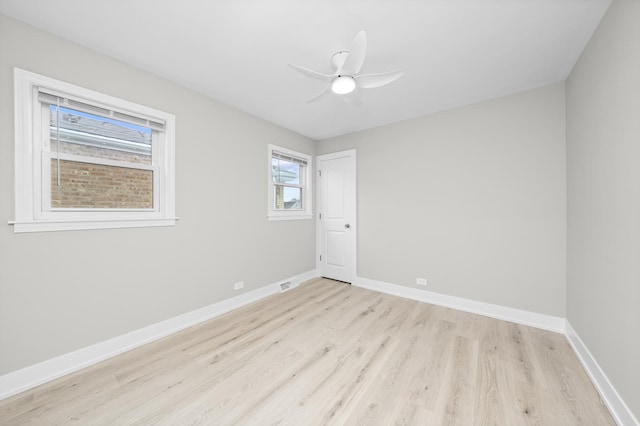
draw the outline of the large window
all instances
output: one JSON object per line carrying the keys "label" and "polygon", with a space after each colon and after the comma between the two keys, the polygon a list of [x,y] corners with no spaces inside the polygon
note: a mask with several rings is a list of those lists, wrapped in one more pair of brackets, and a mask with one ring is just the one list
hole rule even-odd
{"label": "large window", "polygon": [[22,70],[15,69],[16,121],[16,218],[14,225],[16,232],[174,225],[174,119],[172,115]]}
{"label": "large window", "polygon": [[311,157],[305,154],[297,152],[273,145],[269,145],[269,177],[268,218],[272,220],[293,219],[306,219],[311,218]]}

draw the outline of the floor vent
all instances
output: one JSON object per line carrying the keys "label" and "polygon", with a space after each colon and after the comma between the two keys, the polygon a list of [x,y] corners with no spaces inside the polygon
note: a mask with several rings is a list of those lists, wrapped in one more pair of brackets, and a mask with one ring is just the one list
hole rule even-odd
{"label": "floor vent", "polygon": [[292,288],[291,282],[283,282],[285,283],[281,283],[280,286],[281,292],[284,292]]}

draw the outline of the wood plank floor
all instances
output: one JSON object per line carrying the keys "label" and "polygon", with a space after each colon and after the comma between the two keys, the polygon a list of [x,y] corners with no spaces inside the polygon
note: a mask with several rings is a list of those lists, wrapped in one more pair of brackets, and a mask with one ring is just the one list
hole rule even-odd
{"label": "wood plank floor", "polygon": [[563,335],[391,296],[319,278],[290,291],[269,298],[0,402],[0,425],[46,425],[71,424],[108,425],[198,425],[343,425],[611,425],[615,424]]}

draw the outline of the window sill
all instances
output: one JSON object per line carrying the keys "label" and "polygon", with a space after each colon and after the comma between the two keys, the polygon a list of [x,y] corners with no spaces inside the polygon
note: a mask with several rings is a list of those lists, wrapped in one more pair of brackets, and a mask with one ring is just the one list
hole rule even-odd
{"label": "window sill", "polygon": [[315,216],[307,214],[301,214],[299,215],[268,215],[267,218],[268,221],[295,220],[306,220],[311,219]]}
{"label": "window sill", "polygon": [[86,221],[46,221],[22,222],[10,221],[9,224],[14,226],[14,233],[46,232],[53,231],[86,230],[124,228],[137,228],[167,226],[174,226],[178,218],[170,218],[168,219],[112,220]]}

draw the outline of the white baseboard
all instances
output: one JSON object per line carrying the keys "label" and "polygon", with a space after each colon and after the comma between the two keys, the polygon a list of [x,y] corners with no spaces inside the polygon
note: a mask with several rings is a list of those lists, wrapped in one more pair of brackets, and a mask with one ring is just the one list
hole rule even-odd
{"label": "white baseboard", "polygon": [[458,297],[383,282],[360,277],[356,277],[352,285],[388,294],[472,313],[507,321],[561,333],[565,333],[565,318],[558,317],[526,311]]}
{"label": "white baseboard", "polygon": [[604,401],[615,420],[618,425],[625,426],[639,425],[640,424],[631,411],[617,392],[597,362],[568,321],[566,322],[566,337],[570,345],[573,349],[600,395]]}
{"label": "white baseboard", "polygon": [[317,272],[313,270],[213,304],[128,333],[52,359],[0,376],[0,400],[16,394],[120,354],[218,316],[277,293],[281,292],[280,283],[289,282],[295,287],[307,280],[317,277]]}

